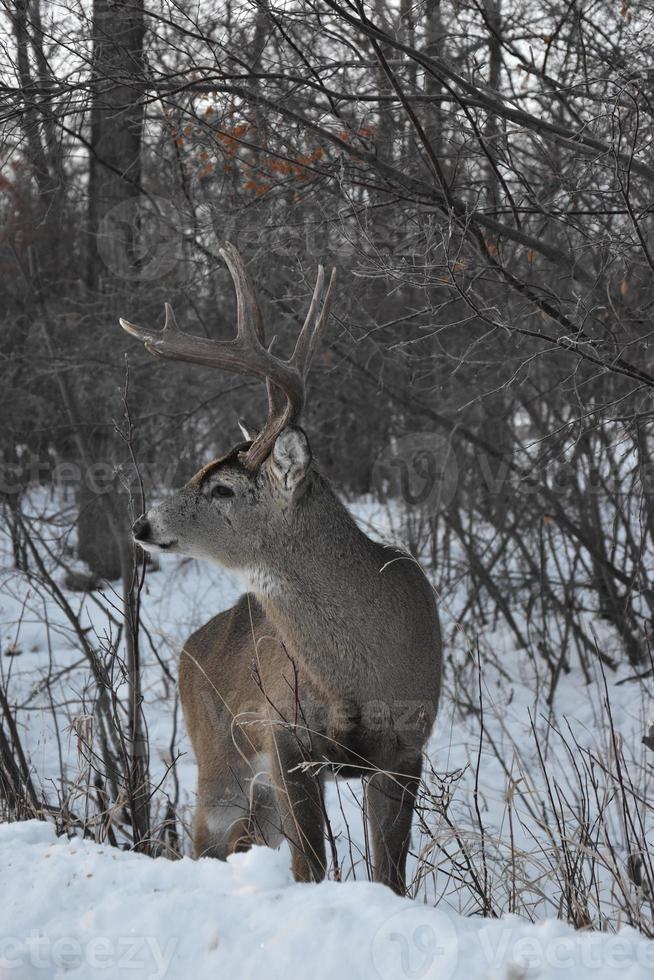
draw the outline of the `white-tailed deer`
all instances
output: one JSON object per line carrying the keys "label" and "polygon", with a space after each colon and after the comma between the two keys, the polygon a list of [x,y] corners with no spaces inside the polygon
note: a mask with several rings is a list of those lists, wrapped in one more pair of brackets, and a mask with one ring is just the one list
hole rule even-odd
{"label": "white-tailed deer", "polygon": [[323,299],[324,275],[321,267],[308,314],[289,361],[274,355],[266,344],[259,307],[239,252],[228,244],[220,251],[231,272],[237,295],[237,335],[231,342],[217,342],[180,332],[168,304],[163,333],[120,323],[155,355],[257,376],[268,385],[268,419],[260,432],[199,471],[185,488],[147,511],[133,526],[134,539],[147,551],[169,551],[211,561],[242,574],[249,590],[234,607],[215,617],[191,636],[181,654],[179,681],[183,710],[198,765],[198,795],[194,831],[195,854],[224,857],[257,841],[275,846],[285,837],[290,844],[296,880],[321,880],[327,871],[323,780],[333,775],[364,778],[375,878],[402,894],[416,791],[420,779],[422,750],[435,718],[440,689],[441,649],[439,622],[432,589],[417,563],[405,552],[373,542],[358,527],[314,463],[305,433],[296,424],[303,406],[306,375],[329,316],[335,273],[331,277]]}

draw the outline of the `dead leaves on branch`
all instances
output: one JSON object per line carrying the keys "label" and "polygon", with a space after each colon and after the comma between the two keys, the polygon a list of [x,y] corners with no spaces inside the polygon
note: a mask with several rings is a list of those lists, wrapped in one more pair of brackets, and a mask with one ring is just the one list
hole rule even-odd
{"label": "dead leaves on branch", "polygon": [[[227,121],[237,112],[232,107],[219,122],[214,120],[217,115],[216,107],[208,106],[203,113],[205,121],[199,124],[188,123],[183,126],[175,125],[169,113],[165,113],[168,118],[169,136],[178,152],[187,175],[201,181],[214,177],[228,176],[239,183],[241,190],[260,197],[277,187],[301,184],[305,186],[330,159],[330,151],[322,146],[305,147],[301,152],[293,153],[283,148],[279,150],[273,149],[263,137],[262,129],[255,120],[241,121],[231,124]],[[369,140],[374,137],[374,127],[363,126],[355,130],[344,130],[338,133],[339,140],[350,142],[354,139]]]}

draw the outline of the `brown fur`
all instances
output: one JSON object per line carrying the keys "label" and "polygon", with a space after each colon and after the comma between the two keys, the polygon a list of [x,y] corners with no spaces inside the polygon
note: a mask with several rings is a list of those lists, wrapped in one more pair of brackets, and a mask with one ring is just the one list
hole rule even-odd
{"label": "brown fur", "polygon": [[[405,865],[422,752],[436,713],[440,687],[441,645],[438,618],[432,590],[418,565],[406,554],[371,541],[357,526],[313,464],[303,432],[289,426],[258,474],[242,468],[237,451],[203,469],[181,492],[148,512],[150,540],[140,542],[152,551],[160,547],[213,560],[251,576],[253,588],[233,608],[215,617],[190,637],[182,652],[179,681],[184,714],[198,765],[198,798],[194,836],[196,854],[223,857],[256,841],[274,845],[285,837],[291,845],[293,871],[297,880],[321,880],[327,867],[322,796],[324,780],[338,774],[365,779],[375,878],[401,893],[405,886]],[[216,483],[233,490],[232,498],[215,497]]]}

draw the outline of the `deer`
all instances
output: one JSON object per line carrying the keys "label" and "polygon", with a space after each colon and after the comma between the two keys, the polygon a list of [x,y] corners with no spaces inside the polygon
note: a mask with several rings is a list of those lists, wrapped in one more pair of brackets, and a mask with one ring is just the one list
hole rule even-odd
{"label": "deer", "polygon": [[253,377],[266,384],[269,412],[259,432],[240,422],[244,439],[226,454],[203,466],[186,486],[149,508],[132,526],[133,539],[145,552],[180,554],[219,565],[237,575],[246,590],[233,607],[220,613],[192,634],[181,651],[178,682],[183,714],[199,773],[193,825],[193,854],[224,859],[257,843],[277,848],[284,839],[290,845],[292,874],[297,882],[319,882],[326,877],[329,825],[323,796],[327,779],[362,779],[372,855],[373,879],[404,895],[413,814],[421,778],[423,751],[436,717],[441,683],[441,633],[434,591],[415,558],[400,549],[374,540],[361,529],[317,465],[299,420],[306,401],[307,375],[329,320],[336,273],[334,268],[326,288],[323,266],[319,266],[311,303],[289,359],[274,354],[275,340],[267,345],[260,307],[242,256],[229,241],[219,250],[232,277],[236,295],[236,336],[229,341],[210,339],[182,332],[168,303],[163,330],[147,330],[121,318],[120,325],[153,355]]}

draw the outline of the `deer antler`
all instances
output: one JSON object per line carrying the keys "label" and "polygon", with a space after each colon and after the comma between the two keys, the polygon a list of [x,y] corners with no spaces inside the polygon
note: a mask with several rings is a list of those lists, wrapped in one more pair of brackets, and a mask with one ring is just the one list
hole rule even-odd
{"label": "deer antler", "polygon": [[298,419],[304,405],[306,378],[329,317],[336,272],[333,268],[321,305],[324,282],[324,269],[320,266],[309,310],[291,357],[287,360],[275,356],[266,345],[262,318],[255,291],[248,277],[242,257],[230,242],[219,250],[228,267],[235,286],[237,305],[237,329],[235,338],[230,341],[218,341],[194,336],[179,330],[171,305],[165,303],[165,323],[162,331],[152,331],[136,326],[121,318],[120,323],[124,330],[143,342],[147,350],[155,356],[217,368],[235,373],[252,374],[266,381],[268,392],[268,413],[265,425],[241,458],[249,469],[256,470],[268,456],[277,437],[286,426]]}

